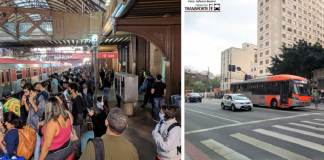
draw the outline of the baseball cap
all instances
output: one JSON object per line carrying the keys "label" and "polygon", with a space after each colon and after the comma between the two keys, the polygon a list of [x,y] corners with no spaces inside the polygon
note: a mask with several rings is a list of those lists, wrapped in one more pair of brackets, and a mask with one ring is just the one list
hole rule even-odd
{"label": "baseball cap", "polygon": [[11,96],[11,92],[8,90],[4,90],[2,93],[2,97],[3,97],[7,98]]}

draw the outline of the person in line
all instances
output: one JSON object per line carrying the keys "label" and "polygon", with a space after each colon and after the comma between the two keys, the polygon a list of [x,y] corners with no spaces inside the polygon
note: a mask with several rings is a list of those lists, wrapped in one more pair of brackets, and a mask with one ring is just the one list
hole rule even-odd
{"label": "person in line", "polygon": [[144,81],[144,89],[145,93],[144,98],[144,102],[142,106],[140,107],[144,108],[145,108],[145,106],[147,105],[147,101],[148,102],[152,104],[152,112],[154,108],[153,105],[154,105],[153,101],[153,97],[154,98],[152,93],[151,92],[152,87],[155,82],[153,78],[148,71],[147,75],[147,77]]}
{"label": "person in line", "polygon": [[47,99],[49,98],[49,92],[44,88],[43,87],[40,82],[36,82],[34,86],[34,88],[39,94],[43,95],[44,98]]}
{"label": "person in line", "polygon": [[40,122],[44,115],[45,107],[45,100],[43,96],[44,95],[39,94],[38,96],[36,92],[34,92],[34,88],[32,84],[30,83],[28,83],[24,85],[23,89],[25,93],[25,94],[23,97],[23,105],[24,103],[26,109],[28,112],[27,122],[26,125],[30,125],[36,131],[37,139],[36,145],[34,153],[34,160],[38,160],[39,158],[41,142],[41,136],[38,134],[37,129],[38,123]]}
{"label": "person in line", "polygon": [[[137,160],[139,159],[137,151],[133,144],[123,138],[121,134],[122,134],[124,130],[128,127],[128,117],[124,111],[122,109],[118,108],[113,108],[109,113],[105,121],[105,125],[107,126],[106,134],[104,134],[101,138],[103,142],[104,146],[104,151],[105,156],[104,160]],[[94,145],[92,142],[88,142],[85,149],[84,150],[82,156],[81,155],[80,160],[95,160],[96,158],[95,152]]]}
{"label": "person in line", "polygon": [[70,83],[69,86],[69,92],[71,92],[72,97],[71,101],[72,103],[72,107],[73,123],[73,127],[76,132],[76,134],[78,138],[78,140],[73,142],[73,145],[75,156],[78,159],[81,155],[81,125],[83,124],[83,120],[84,106],[87,106],[84,100],[81,96],[77,95],[76,91],[78,90],[78,87],[76,83]]}
{"label": "person in line", "polygon": [[[8,112],[4,114],[2,119],[1,122],[0,126],[6,129],[6,131],[0,137],[0,154],[3,155],[7,154],[8,155],[10,159],[14,159],[14,157],[17,157],[16,152],[17,154],[17,149],[19,142],[19,138],[18,129],[19,129],[23,128],[22,119],[13,112]],[[5,143],[5,144],[3,143],[4,141]]]}
{"label": "person in line", "polygon": [[111,82],[111,87],[115,86],[114,85],[114,77],[115,79],[114,74],[114,70],[113,68],[110,74]]}
{"label": "person in line", "polygon": [[12,97],[11,92],[9,90],[5,90],[2,92],[2,96],[6,101],[6,102],[3,106],[3,113],[9,112],[9,111],[13,112],[18,116],[20,117],[20,106],[21,108],[20,101],[17,99]]}
{"label": "person in line", "polygon": [[105,96],[108,101],[109,99],[109,94],[110,90],[112,90],[111,84],[109,76],[109,74],[106,74],[106,76],[103,81],[104,92],[104,96]]}
{"label": "person in line", "polygon": [[54,96],[59,100],[59,101],[62,106],[63,106],[64,110],[70,111],[69,110],[67,100],[65,99],[65,95],[63,93],[59,92],[59,93]]}
{"label": "person in line", "polygon": [[102,85],[103,87],[105,76],[106,78],[106,75],[103,69],[100,69],[100,76]]}
{"label": "person in line", "polygon": [[51,90],[50,90],[52,93],[54,95],[58,93],[58,80],[54,77],[56,76],[52,75],[50,76],[51,82]]}
{"label": "person in line", "polygon": [[163,104],[164,104],[166,92],[166,84],[161,81],[162,77],[161,75],[157,75],[156,80],[157,78],[157,82],[153,84],[151,92],[154,96],[154,104],[153,113],[154,111],[153,119],[156,123],[157,122],[160,120],[159,117],[159,111],[160,111]]}
{"label": "person in line", "polygon": [[93,128],[94,133],[94,137],[100,137],[106,133],[107,128],[105,124],[105,120],[109,112],[109,108],[107,99],[105,97],[101,96],[102,97],[97,97],[97,106],[99,110],[99,112],[95,114],[94,111],[94,110],[89,111],[89,115],[91,116],[92,122],[94,126],[94,130]]}
{"label": "person in line", "polygon": [[[73,120],[72,114],[65,110],[57,97],[50,97],[46,103],[45,114],[45,124],[42,130],[43,135],[41,144],[42,146],[41,153],[39,159],[42,160],[55,160],[59,159],[61,160],[65,160],[73,156],[74,158],[73,147],[71,147],[72,142],[70,141],[71,127]],[[61,96],[65,96],[62,94],[61,92]]]}
{"label": "person in line", "polygon": [[166,160],[176,159],[175,160],[181,159],[181,148],[180,150],[181,144],[181,131],[180,124],[176,121],[175,117],[176,113],[176,108],[173,106],[169,106],[164,115],[164,119],[159,123],[157,124],[155,128],[152,132],[152,135],[154,140],[157,145],[157,155],[156,160],[162,160],[160,159]]}
{"label": "person in line", "polygon": [[23,122],[23,125],[26,125],[28,113],[26,110],[25,106],[23,105],[23,101],[22,99],[24,95],[25,94],[23,90],[23,86],[27,83],[27,80],[26,79],[22,79],[20,83],[20,85],[22,89],[22,92],[21,90],[19,94],[20,106],[21,106],[20,109],[20,116]]}

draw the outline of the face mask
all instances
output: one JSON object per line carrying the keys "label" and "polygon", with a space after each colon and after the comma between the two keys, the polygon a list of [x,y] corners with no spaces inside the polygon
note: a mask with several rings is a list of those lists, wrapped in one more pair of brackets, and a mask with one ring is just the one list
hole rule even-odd
{"label": "face mask", "polygon": [[97,103],[97,107],[100,109],[101,109],[101,105],[100,107],[99,103]]}
{"label": "face mask", "polygon": [[26,95],[24,96],[28,99],[30,96],[31,95]]}

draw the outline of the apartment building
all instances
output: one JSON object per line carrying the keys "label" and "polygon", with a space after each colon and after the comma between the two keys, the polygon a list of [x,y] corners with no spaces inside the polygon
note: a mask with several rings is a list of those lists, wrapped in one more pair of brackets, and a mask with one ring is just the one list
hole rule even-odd
{"label": "apartment building", "polygon": [[279,48],[283,45],[291,48],[300,38],[312,43],[318,42],[323,43],[324,41],[324,0],[258,0],[258,34],[257,47],[258,51],[255,53],[254,62],[250,67],[251,74],[255,77],[263,77],[271,74],[267,68],[271,66],[271,57],[282,53]]}
{"label": "apartment building", "polygon": [[[244,81],[245,74],[242,72],[243,71],[246,73],[249,74],[250,72],[250,64],[255,63],[253,62],[254,58],[254,55],[256,51],[257,46],[252,44],[247,43],[243,43],[241,48],[239,48],[231,47],[225,50],[221,53],[221,82],[220,86],[222,93],[226,92],[229,88],[231,83],[233,82]],[[241,67],[242,71],[240,71],[230,72],[228,70],[228,66],[230,65],[234,65],[237,67]]]}

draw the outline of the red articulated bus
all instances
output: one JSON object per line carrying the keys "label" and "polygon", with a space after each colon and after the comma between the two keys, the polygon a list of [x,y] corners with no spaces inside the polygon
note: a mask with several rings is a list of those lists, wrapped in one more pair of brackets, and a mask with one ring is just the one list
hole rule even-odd
{"label": "red articulated bus", "polygon": [[231,83],[230,90],[231,93],[238,93],[242,94],[246,96],[251,100],[254,105],[265,106],[270,106],[274,108],[280,107],[281,108],[287,108],[292,109],[295,107],[302,107],[311,105],[311,88],[309,82],[305,78],[293,75],[287,75],[278,75],[258,78],[240,82],[235,82]]}
{"label": "red articulated bus", "polygon": [[[23,60],[3,58],[0,58],[0,92],[1,94],[3,90],[8,90],[12,91],[13,95],[19,93],[22,89],[20,85],[20,82],[22,79],[26,79],[28,83],[32,83],[33,84],[37,82],[39,82],[46,81],[51,74],[56,73],[60,74],[61,73],[68,70],[73,65],[69,64],[65,64],[56,62],[37,61]],[[0,96],[0,100],[2,100],[2,96]]]}

